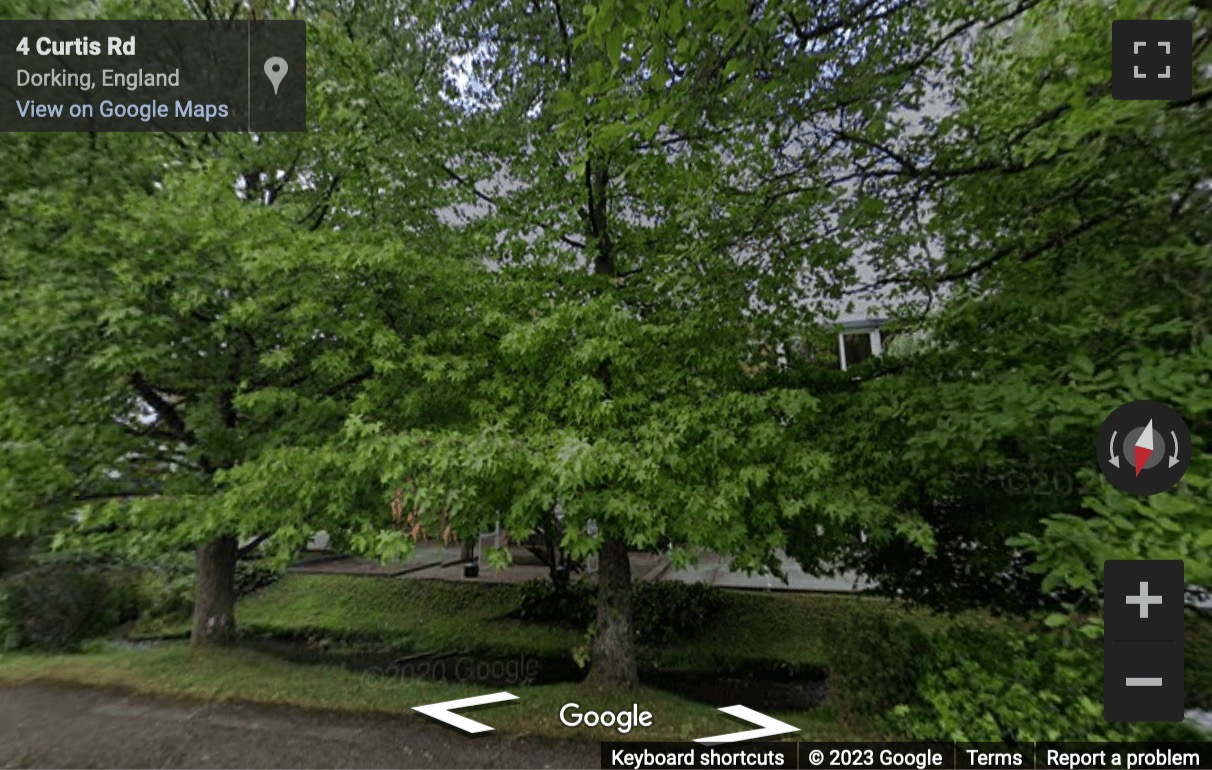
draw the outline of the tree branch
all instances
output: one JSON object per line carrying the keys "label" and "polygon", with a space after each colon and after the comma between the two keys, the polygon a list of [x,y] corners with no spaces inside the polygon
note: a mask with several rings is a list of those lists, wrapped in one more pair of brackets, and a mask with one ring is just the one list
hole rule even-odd
{"label": "tree branch", "polygon": [[166,422],[176,437],[182,440],[190,440],[190,434],[185,422],[173,405],[161,396],[140,371],[131,375],[130,381],[139,396],[157,413],[158,417]]}
{"label": "tree branch", "polygon": [[336,395],[347,388],[355,386],[370,379],[374,374],[373,368],[369,368],[341,382],[336,384],[326,389],[323,394],[327,397],[332,397]]}
{"label": "tree branch", "polygon": [[245,558],[254,551],[257,547],[271,536],[270,534],[264,534],[256,537],[237,551],[237,559],[241,559]]}

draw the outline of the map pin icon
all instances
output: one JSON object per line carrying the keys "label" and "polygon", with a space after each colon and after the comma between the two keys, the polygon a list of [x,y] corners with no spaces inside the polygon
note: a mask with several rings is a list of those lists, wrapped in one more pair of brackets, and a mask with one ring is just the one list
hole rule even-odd
{"label": "map pin icon", "polygon": [[288,72],[288,66],[286,61],[280,57],[269,57],[264,64],[264,71],[271,83],[273,87],[275,95],[277,95],[280,84]]}

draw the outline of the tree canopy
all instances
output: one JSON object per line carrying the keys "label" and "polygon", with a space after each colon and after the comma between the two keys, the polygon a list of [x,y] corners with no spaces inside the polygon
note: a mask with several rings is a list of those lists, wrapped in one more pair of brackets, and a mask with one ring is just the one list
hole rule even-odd
{"label": "tree canopy", "polygon": [[[262,542],[286,559],[315,529],[327,529],[339,547],[388,559],[406,555],[417,531],[464,538],[499,522],[517,540],[559,516],[563,549],[600,560],[592,680],[629,686],[637,683],[628,550],[660,550],[682,565],[704,548],[730,556],[736,569],[778,571],[783,550],[812,571],[856,568],[889,593],[949,609],[978,605],[1064,617],[1093,607],[1103,558],[1187,558],[1190,581],[1209,583],[1208,392],[1209,156],[1207,83],[1182,103],[1112,100],[1106,7],[1077,2],[717,2],[655,6],[630,1],[409,3],[253,3],[236,14],[309,21],[309,131],[296,135],[20,135],[0,146],[1,349],[12,365],[0,377],[0,533],[59,532],[59,541],[127,550],[198,547],[197,641],[227,641],[235,634],[229,578],[240,547]],[[1146,397],[1168,402],[1187,418],[1198,445],[1186,479],[1175,492],[1137,501],[1113,491],[1098,475],[1091,448],[1098,423],[1119,402]],[[891,312],[889,354],[842,373],[831,368],[837,318],[861,299]],[[1209,58],[1207,4],[1124,2],[1115,13],[1193,18],[1201,63]],[[115,3],[100,8],[113,17],[177,11]],[[80,10],[50,3],[28,13],[59,16]]]}

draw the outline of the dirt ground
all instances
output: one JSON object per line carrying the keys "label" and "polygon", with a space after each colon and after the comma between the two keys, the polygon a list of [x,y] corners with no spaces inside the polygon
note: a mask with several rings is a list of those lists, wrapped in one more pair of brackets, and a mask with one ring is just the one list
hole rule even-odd
{"label": "dirt ground", "polygon": [[418,716],[362,716],[236,703],[197,703],[133,696],[107,691],[36,685],[0,689],[0,767],[224,768],[597,768],[601,758],[596,744],[577,745],[491,735],[472,738]]}

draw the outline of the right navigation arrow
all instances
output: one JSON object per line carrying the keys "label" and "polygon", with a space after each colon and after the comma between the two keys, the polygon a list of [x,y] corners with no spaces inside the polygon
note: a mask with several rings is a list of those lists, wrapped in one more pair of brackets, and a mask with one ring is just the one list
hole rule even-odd
{"label": "right navigation arrow", "polygon": [[704,744],[713,744],[728,743],[768,737],[799,731],[798,728],[768,716],[742,705],[718,708],[722,712],[760,726],[756,729],[698,739],[695,741]]}

